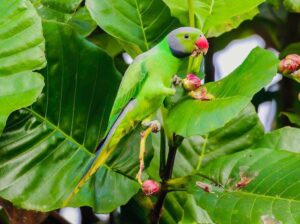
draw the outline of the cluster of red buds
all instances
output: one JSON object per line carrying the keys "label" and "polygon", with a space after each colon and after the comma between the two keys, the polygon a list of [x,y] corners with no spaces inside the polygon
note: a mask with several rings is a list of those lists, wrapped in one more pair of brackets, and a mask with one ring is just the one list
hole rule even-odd
{"label": "cluster of red buds", "polygon": [[290,54],[280,61],[278,68],[278,71],[284,75],[285,75],[290,78],[294,79],[299,82],[300,82],[300,56],[296,54]]}

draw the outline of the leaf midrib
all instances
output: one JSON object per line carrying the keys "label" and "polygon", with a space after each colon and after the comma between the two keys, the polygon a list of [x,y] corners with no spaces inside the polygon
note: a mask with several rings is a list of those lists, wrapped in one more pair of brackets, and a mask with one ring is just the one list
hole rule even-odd
{"label": "leaf midrib", "polygon": [[141,12],[137,1],[139,0],[135,0],[136,8],[139,19],[140,25],[141,25],[141,29],[143,36],[144,42],[146,49],[146,50],[150,50],[149,49],[148,43],[145,31],[143,22]]}
{"label": "leaf midrib", "polygon": [[300,203],[300,200],[291,199],[287,198],[285,198],[278,196],[274,196],[262,194],[252,193],[253,192],[239,191],[232,192],[228,191],[224,193],[233,193],[239,195],[239,194],[243,196],[243,195],[248,196],[259,198],[262,198],[274,200],[281,200],[290,202],[299,203]]}
{"label": "leaf midrib", "polygon": [[33,114],[36,117],[44,122],[50,126],[55,130],[60,132],[65,138],[74,144],[83,149],[90,155],[94,156],[94,154],[89,151],[83,144],[81,144],[77,141],[71,137],[58,126],[37,112],[30,108],[24,108]]}

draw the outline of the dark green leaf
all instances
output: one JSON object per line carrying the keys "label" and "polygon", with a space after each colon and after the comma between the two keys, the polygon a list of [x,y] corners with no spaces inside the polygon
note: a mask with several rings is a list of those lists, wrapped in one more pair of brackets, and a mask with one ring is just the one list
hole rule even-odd
{"label": "dark green leaf", "polygon": [[97,25],[90,15],[86,7],[80,7],[81,0],[45,0],[37,1],[31,0],[34,4],[40,15],[44,20],[52,20],[60,22],[67,23],[77,30],[77,32],[84,36],[88,36],[92,31],[96,29]]}
{"label": "dark green leaf", "polygon": [[11,112],[30,105],[35,101],[41,92],[44,85],[43,77],[39,74],[31,71],[43,68],[45,66],[46,62],[44,54],[44,39],[42,33],[41,21],[29,0],[20,0],[12,1],[0,0],[0,86],[0,134],[1,134],[6,122],[7,118]]}
{"label": "dark green leaf", "polygon": [[78,33],[84,36],[88,36],[90,34],[95,30],[97,26],[96,22],[92,19],[90,14],[86,7],[80,7],[68,22],[68,24],[72,26],[76,29]]}
{"label": "dark green leaf", "polygon": [[87,0],[86,4],[92,16],[100,27],[108,33],[116,38],[118,38],[126,50],[133,56],[135,56],[149,49],[161,40],[171,30],[178,25],[177,20],[171,17],[168,7],[160,0],[138,0],[120,1],[100,0],[102,1],[94,0]]}
{"label": "dark green leaf", "polygon": [[51,8],[57,11],[62,12],[69,13],[73,13],[79,6],[82,1],[83,0],[40,0],[41,3],[45,6],[49,8]]}
{"label": "dark green leaf", "polygon": [[[23,208],[43,211],[47,211],[59,208],[78,182],[94,157],[92,153],[96,149],[106,130],[109,115],[117,90],[120,81],[120,77],[114,66],[111,58],[103,51],[80,36],[69,26],[55,22],[44,22],[44,32],[46,43],[48,67],[42,71],[46,81],[46,86],[39,100],[30,108],[22,110],[12,116],[4,134],[0,141],[0,196],[11,201],[16,205]],[[125,203],[138,191],[139,185],[133,180],[121,174],[123,170],[128,175],[135,170],[131,167],[138,167],[138,153],[134,153],[136,149],[123,147],[123,151],[118,151],[119,157],[114,156],[110,159],[110,163],[104,166],[99,170],[73,199],[69,205],[74,206],[90,205],[98,212],[108,212]],[[117,158],[126,164],[120,162],[116,162]]]}
{"label": "dark green leaf", "polygon": [[[258,12],[257,6],[265,0],[246,0],[242,1],[230,0],[193,0],[194,4],[196,21],[196,26],[203,31],[204,34],[208,37],[218,36],[223,33],[239,26],[242,21],[252,19]],[[173,16],[177,17],[183,25],[189,26],[188,15],[189,8],[188,5],[188,1],[168,0],[163,0],[169,7]]]}
{"label": "dark green leaf", "polygon": [[9,224],[9,221],[7,215],[2,207],[0,205],[0,223],[3,224]]}
{"label": "dark green leaf", "polygon": [[284,50],[280,52],[280,56],[278,57],[283,58],[290,54],[300,54],[300,43],[294,43],[292,44],[291,44],[284,49]]}
{"label": "dark green leaf", "polygon": [[[276,223],[300,223],[299,208],[300,204],[299,191],[300,184],[299,180],[300,176],[299,164],[300,160],[300,155],[285,151],[266,149],[258,149],[256,150],[249,150],[241,152],[215,160],[206,167],[200,172],[223,187],[213,187],[213,193],[208,193],[204,191],[196,185],[196,180],[190,181],[190,189],[196,198],[198,204],[206,210],[214,222],[222,224],[241,223],[245,224]],[[242,178],[247,178],[251,180],[243,188],[238,188],[237,183],[241,184]]]}
{"label": "dark green leaf", "polygon": [[167,118],[166,123],[170,131],[174,132],[185,137],[196,135],[202,135],[214,130],[223,126],[238,114],[248,104],[255,93],[257,92],[270,82],[277,71],[278,61],[273,53],[260,48],[254,48],[243,63],[228,76],[221,80],[216,82],[209,83],[205,85],[209,93],[215,96],[215,99],[208,101],[200,101],[189,98],[181,101],[171,109]]}
{"label": "dark green leaf", "polygon": [[300,115],[295,113],[285,112],[281,112],[281,115],[286,116],[289,120],[290,122],[298,126],[300,126]]}
{"label": "dark green leaf", "polygon": [[116,56],[123,51],[123,48],[117,40],[108,34],[103,32],[103,33],[93,35],[88,39],[91,41],[107,52],[111,57],[115,57]]}

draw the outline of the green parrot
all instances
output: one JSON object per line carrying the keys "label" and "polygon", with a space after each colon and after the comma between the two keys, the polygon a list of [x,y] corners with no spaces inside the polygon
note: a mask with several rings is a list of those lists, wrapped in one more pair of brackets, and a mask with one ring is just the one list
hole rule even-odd
{"label": "green parrot", "polygon": [[63,206],[66,206],[71,199],[97,170],[105,163],[108,158],[115,150],[117,145],[123,137],[132,131],[136,126],[155,113],[163,104],[164,99],[168,96],[174,95],[176,90],[171,87],[173,77],[177,72],[184,59],[192,55],[197,56],[202,53],[205,54],[209,45],[202,42],[207,41],[199,29],[188,27],[182,27],[172,31],[158,44],[148,51],[138,56],[128,68],[125,73],[123,78],[115,101],[110,116],[110,122],[108,135],[99,148],[92,163],[87,171],[73,191],[65,201]]}

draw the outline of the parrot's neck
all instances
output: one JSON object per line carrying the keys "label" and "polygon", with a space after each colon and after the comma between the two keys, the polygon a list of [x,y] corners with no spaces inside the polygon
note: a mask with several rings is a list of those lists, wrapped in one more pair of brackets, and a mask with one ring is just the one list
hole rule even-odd
{"label": "parrot's neck", "polygon": [[171,59],[174,64],[174,62],[177,63],[181,63],[179,62],[183,60],[176,57],[173,55],[168,42],[167,37],[166,37],[156,46],[158,49],[158,50],[167,54],[170,56],[170,61]]}

